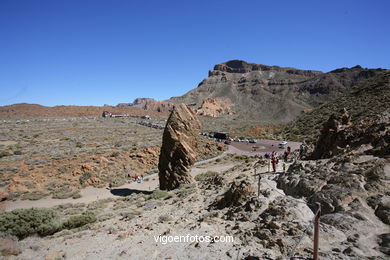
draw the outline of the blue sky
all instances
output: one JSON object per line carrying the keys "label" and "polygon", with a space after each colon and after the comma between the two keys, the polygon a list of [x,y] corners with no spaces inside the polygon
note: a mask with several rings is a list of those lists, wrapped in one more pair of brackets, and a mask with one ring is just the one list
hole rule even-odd
{"label": "blue sky", "polygon": [[341,67],[351,67],[358,64],[371,68],[390,68],[390,1],[298,1],[275,1],[247,0],[237,1],[143,0],[135,1],[124,0],[0,0],[0,106],[23,102],[47,105],[99,105],[133,101],[137,97],[150,97],[160,100],[181,95],[196,87],[214,65],[234,58],[256,63],[317,70],[326,72]]}

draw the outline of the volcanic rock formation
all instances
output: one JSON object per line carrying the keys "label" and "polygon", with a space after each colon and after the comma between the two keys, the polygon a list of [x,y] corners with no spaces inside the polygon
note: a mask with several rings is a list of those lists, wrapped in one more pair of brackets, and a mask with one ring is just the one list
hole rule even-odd
{"label": "volcanic rock formation", "polygon": [[[278,177],[278,187],[284,190],[285,194],[305,199],[312,204],[318,202],[322,204],[322,223],[329,228],[333,228],[344,233],[345,237],[336,243],[342,245],[340,250],[346,255],[355,259],[369,259],[366,257],[375,255],[382,259],[378,250],[389,256],[389,247],[378,241],[390,234],[389,219],[390,207],[390,177],[389,140],[390,118],[388,112],[353,123],[347,111],[343,109],[340,113],[332,115],[324,125],[315,149],[310,159],[315,160],[298,161],[290,166],[287,173]],[[365,240],[368,236],[372,237],[369,244]],[[362,237],[361,234],[369,234]]]}
{"label": "volcanic rock formation", "polygon": [[200,131],[200,124],[194,112],[184,104],[180,104],[175,106],[168,119],[164,132],[158,167],[159,169],[159,174],[160,190],[172,190],[180,186],[179,185],[193,182],[193,178],[190,174],[190,168],[194,163],[196,158],[197,136]]}
{"label": "volcanic rock formation", "polygon": [[230,99],[228,98],[207,98],[205,99],[204,99],[201,106],[196,111],[198,115],[208,116],[213,117],[219,117],[223,115],[229,115],[233,114],[232,107],[232,103]]}
{"label": "volcanic rock formation", "polygon": [[385,71],[381,69],[365,69],[359,66],[351,68],[344,68],[325,73],[318,71],[287,68],[250,63],[239,60],[232,60],[214,66],[213,70],[209,71],[209,76],[199,83],[198,87],[179,97],[173,97],[167,101],[177,103],[195,104],[199,108],[206,98],[229,98],[234,108],[235,118],[258,120],[265,124],[273,124],[289,122],[294,119],[304,111],[323,104],[363,81]]}
{"label": "volcanic rock formation", "polygon": [[323,158],[327,158],[337,154],[341,153],[346,145],[346,130],[351,124],[351,117],[344,107],[338,114],[333,114],[329,119],[324,125],[319,138],[315,149],[312,156],[317,159]]}

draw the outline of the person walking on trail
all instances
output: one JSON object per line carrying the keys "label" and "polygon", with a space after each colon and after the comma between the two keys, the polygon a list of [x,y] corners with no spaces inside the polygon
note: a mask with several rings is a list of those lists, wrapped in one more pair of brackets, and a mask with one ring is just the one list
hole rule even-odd
{"label": "person walking on trail", "polygon": [[273,157],[271,162],[272,162],[273,173],[274,172],[276,172],[276,167],[277,161],[276,157]]}
{"label": "person walking on trail", "polygon": [[306,148],[304,143],[303,142],[300,146],[299,154],[300,160],[302,158],[305,153],[305,150]]}
{"label": "person walking on trail", "polygon": [[286,169],[286,164],[287,163],[283,162],[283,173],[285,173]]}

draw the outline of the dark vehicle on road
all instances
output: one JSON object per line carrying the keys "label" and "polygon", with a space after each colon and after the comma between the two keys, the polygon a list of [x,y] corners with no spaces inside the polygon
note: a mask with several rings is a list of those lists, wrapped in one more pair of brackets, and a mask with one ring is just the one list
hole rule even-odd
{"label": "dark vehicle on road", "polygon": [[214,134],[214,138],[221,139],[225,140],[229,138],[229,134],[226,132],[218,132]]}

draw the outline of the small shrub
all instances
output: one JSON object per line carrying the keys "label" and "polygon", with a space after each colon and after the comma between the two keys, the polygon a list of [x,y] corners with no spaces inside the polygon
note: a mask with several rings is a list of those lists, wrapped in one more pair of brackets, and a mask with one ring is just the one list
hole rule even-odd
{"label": "small shrub", "polygon": [[120,154],[120,152],[116,151],[114,152],[109,156],[112,157],[118,157]]}
{"label": "small shrub", "polygon": [[38,200],[47,196],[48,194],[41,191],[32,191],[34,192],[29,192],[22,195],[21,199],[24,200]]}
{"label": "small shrub", "polygon": [[57,189],[52,192],[52,198],[55,199],[65,199],[73,197],[73,196],[77,196],[78,193],[79,195],[79,191],[73,190],[72,190],[68,187],[63,187],[58,189]]}
{"label": "small shrub", "polygon": [[85,225],[91,223],[95,222],[97,219],[95,214],[91,211],[86,211],[81,214],[82,215],[72,216],[63,224],[64,228],[69,229],[77,228]]}
{"label": "small shrub", "polygon": [[125,220],[126,221],[130,220],[136,216],[140,215],[141,213],[137,211],[123,211],[125,212],[120,212],[120,216],[122,217],[121,220]]}
{"label": "small shrub", "polygon": [[172,220],[171,216],[167,215],[162,215],[161,217],[160,215],[158,219],[160,223],[162,223],[172,221]]}
{"label": "small shrub", "polygon": [[10,212],[0,213],[0,231],[7,234],[17,236],[20,240],[30,235],[35,234],[42,236],[50,235],[60,230],[61,230],[62,225],[61,221],[59,217],[54,211],[47,209],[35,209],[33,208],[29,209],[17,209]]}
{"label": "small shrub", "polygon": [[176,191],[177,196],[181,198],[185,198],[192,194],[196,192],[196,185],[192,184],[184,184],[186,185],[182,185],[179,190]]}
{"label": "small shrub", "polygon": [[196,177],[195,175],[195,180],[198,181],[204,181],[204,180],[215,176],[219,174],[217,172],[209,171],[208,172],[199,174]]}
{"label": "small shrub", "polygon": [[4,157],[9,156],[12,154],[7,151],[0,151],[0,158]]}
{"label": "small shrub", "polygon": [[167,197],[171,195],[166,191],[160,190],[156,189],[158,190],[154,190],[152,194],[148,196],[148,199],[153,199],[157,200],[166,198]]}
{"label": "small shrub", "polygon": [[83,176],[80,176],[79,181],[79,182],[82,186],[86,181],[92,177],[92,174],[88,172],[86,172],[81,175]]}
{"label": "small shrub", "polygon": [[72,199],[76,199],[81,198],[81,195],[79,191],[78,191],[74,193],[73,192]]}
{"label": "small shrub", "polygon": [[83,146],[84,145],[80,142],[77,142],[76,145],[77,148],[82,148]]}
{"label": "small shrub", "polygon": [[22,152],[19,150],[15,151],[12,153],[15,155],[22,155]]}

